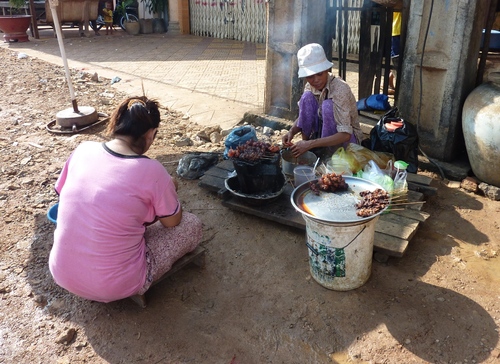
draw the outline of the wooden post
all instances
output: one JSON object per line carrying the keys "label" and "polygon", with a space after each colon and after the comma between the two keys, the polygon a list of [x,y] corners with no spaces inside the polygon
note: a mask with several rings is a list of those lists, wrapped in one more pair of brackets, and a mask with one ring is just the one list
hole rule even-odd
{"label": "wooden post", "polygon": [[180,33],[183,34],[190,34],[190,21],[189,4],[189,0],[178,0],[179,17]]}
{"label": "wooden post", "polygon": [[29,0],[29,9],[31,17],[31,31],[32,35],[35,39],[39,39],[39,35],[37,23],[36,12],[34,4],[34,0]]}

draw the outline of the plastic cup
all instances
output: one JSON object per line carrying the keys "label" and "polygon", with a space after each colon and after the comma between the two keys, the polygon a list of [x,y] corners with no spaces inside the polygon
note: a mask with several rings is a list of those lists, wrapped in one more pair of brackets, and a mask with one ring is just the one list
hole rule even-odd
{"label": "plastic cup", "polygon": [[307,166],[298,166],[293,169],[294,176],[294,184],[296,187],[306,182],[315,180],[315,173],[313,167]]}

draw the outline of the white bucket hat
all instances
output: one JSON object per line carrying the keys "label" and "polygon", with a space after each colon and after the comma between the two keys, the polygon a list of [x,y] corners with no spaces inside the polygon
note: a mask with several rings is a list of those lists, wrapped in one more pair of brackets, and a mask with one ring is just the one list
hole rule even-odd
{"label": "white bucket hat", "polygon": [[333,63],[327,60],[323,47],[319,44],[315,43],[311,43],[304,46],[298,51],[297,55],[299,68],[298,73],[299,78],[302,78],[310,76],[332,68]]}

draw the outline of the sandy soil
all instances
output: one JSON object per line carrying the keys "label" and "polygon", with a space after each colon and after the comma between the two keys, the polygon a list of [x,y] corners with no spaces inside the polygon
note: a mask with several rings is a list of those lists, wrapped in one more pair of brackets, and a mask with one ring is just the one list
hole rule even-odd
{"label": "sandy soil", "polygon": [[[106,304],[87,301],[71,295],[54,284],[47,267],[48,256],[53,240],[54,225],[46,219],[46,210],[58,200],[52,188],[64,161],[82,140],[105,140],[102,125],[80,134],[58,135],[47,132],[46,127],[58,111],[71,107],[63,69],[34,59],[20,59],[8,49],[0,48],[0,145],[2,154],[0,192],[0,363],[384,363],[500,363],[499,325],[500,319],[500,265],[498,259],[500,240],[500,203],[451,187],[427,170],[418,172],[435,177],[438,194],[427,199],[424,209],[432,215],[420,228],[404,257],[381,263],[374,261],[371,279],[359,289],[343,292],[328,290],[316,283],[310,276],[304,232],[226,209],[216,196],[198,187],[197,181],[180,179],[180,197],[186,209],[200,216],[204,224],[203,246],[207,249],[206,268],[188,266],[153,288],[147,293],[148,307],[142,310],[129,299]],[[174,137],[192,136],[203,130],[171,110],[165,110],[160,135],[148,156],[159,159],[174,176],[178,160],[188,150],[222,151],[222,144],[205,142],[199,147],[175,147]],[[92,105],[102,112],[109,112],[124,96],[109,89],[109,80],[92,81],[91,76],[74,70],[73,75],[79,105]]]}

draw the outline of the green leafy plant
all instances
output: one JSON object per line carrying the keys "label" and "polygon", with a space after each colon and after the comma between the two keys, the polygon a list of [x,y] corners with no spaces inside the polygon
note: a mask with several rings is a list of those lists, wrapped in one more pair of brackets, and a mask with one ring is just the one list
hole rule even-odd
{"label": "green leafy plant", "polygon": [[127,7],[131,6],[134,2],[134,0],[125,0],[118,3],[115,9],[120,16],[125,16],[125,21],[131,21],[128,16],[128,14],[126,10]]}
{"label": "green leafy plant", "polygon": [[18,13],[20,9],[24,6],[25,6],[25,0],[9,0],[10,10],[11,8],[11,14],[16,13]]}
{"label": "green leafy plant", "polygon": [[167,0],[142,0],[145,4],[150,13],[155,14],[162,14],[164,11],[167,5]]}

